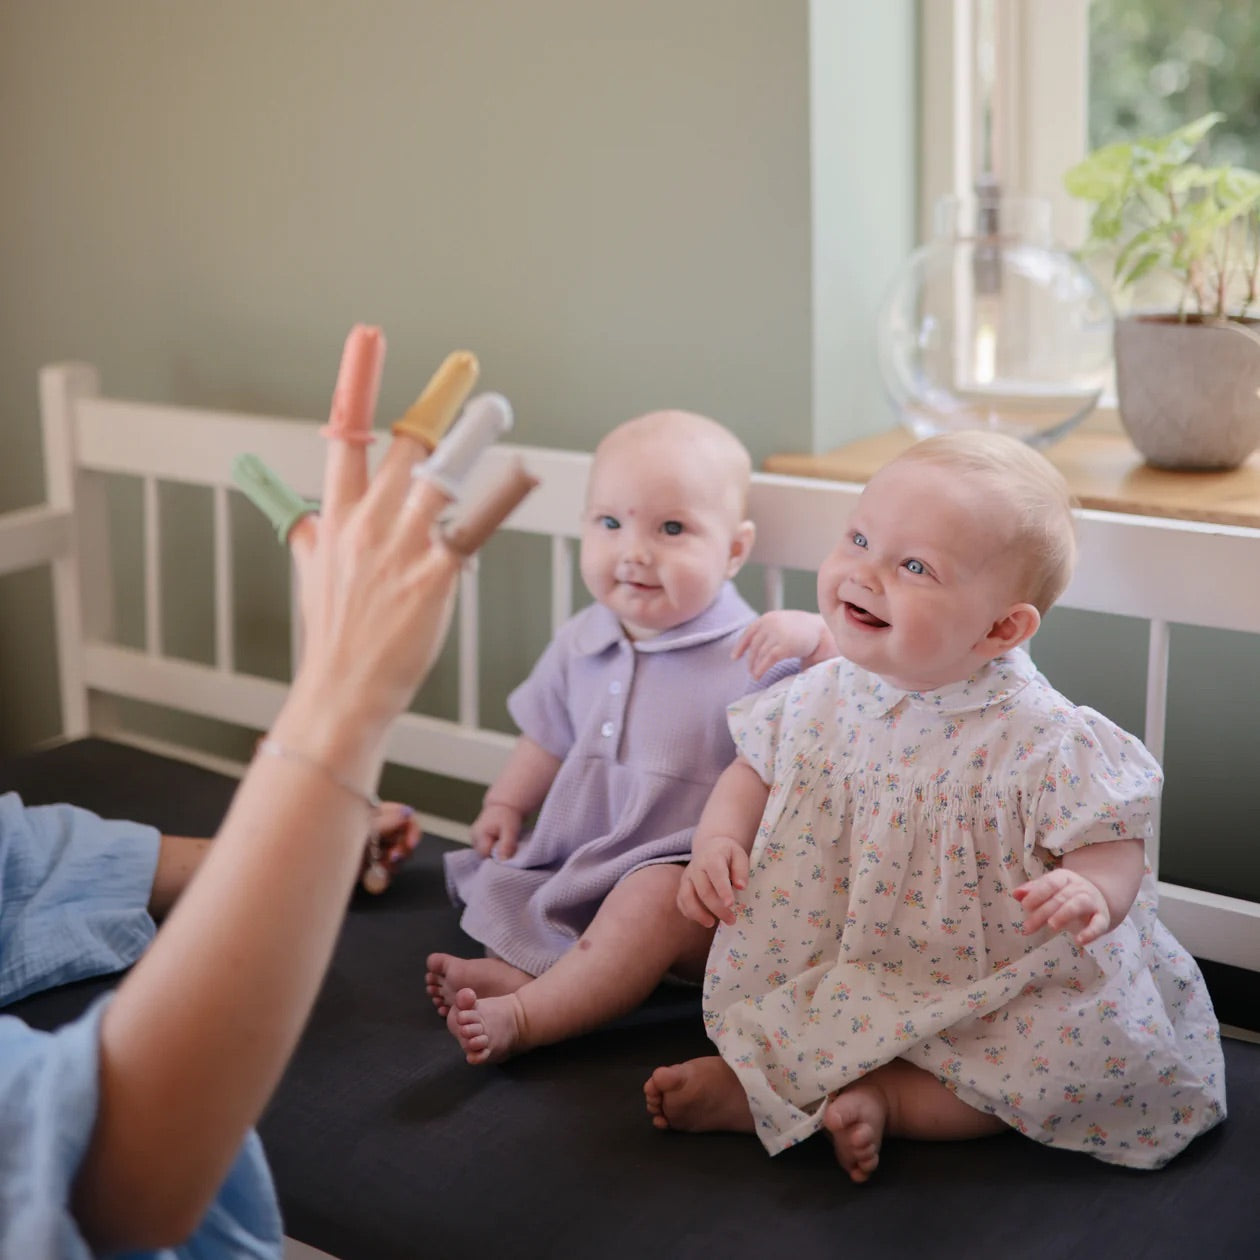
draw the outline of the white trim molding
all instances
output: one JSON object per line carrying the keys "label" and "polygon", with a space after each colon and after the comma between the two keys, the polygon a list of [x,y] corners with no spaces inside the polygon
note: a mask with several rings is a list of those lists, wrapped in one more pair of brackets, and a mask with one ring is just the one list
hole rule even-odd
{"label": "white trim molding", "polygon": [[1086,222],[1086,208],[1063,191],[1062,174],[1086,153],[1088,130],[1088,0],[920,0],[920,186],[919,229],[922,240],[930,235],[931,207],[940,195],[968,193],[982,156],[982,97],[977,52],[980,37],[991,30],[993,42],[993,167],[1006,193],[1042,196],[1051,201],[1055,237],[1070,248],[1081,242]]}

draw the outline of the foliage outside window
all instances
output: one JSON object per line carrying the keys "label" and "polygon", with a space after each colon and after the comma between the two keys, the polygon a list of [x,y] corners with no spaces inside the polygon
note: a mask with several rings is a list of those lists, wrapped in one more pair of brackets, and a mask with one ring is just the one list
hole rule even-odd
{"label": "foliage outside window", "polygon": [[1226,116],[1210,137],[1213,164],[1260,167],[1260,4],[1233,0],[1092,0],[1089,17],[1089,141],[1091,149],[1114,142],[1167,133],[1215,110]]}

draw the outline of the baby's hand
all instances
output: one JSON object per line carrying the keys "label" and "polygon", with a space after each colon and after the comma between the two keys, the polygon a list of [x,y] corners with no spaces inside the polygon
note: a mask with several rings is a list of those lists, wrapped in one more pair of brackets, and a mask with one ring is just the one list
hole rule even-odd
{"label": "baby's hand", "polygon": [[1053,931],[1075,931],[1073,939],[1077,945],[1086,945],[1106,933],[1111,927],[1110,912],[1102,893],[1094,883],[1079,873],[1060,867],[1021,885],[1013,890],[1013,894],[1025,911],[1024,934],[1031,934],[1045,927]]}
{"label": "baby's hand", "polygon": [[733,649],[732,660],[747,655],[750,674],[758,679],[774,665],[785,659],[800,657],[804,665],[811,665],[826,657],[818,651],[830,638],[820,615],[797,610],[778,610],[763,614],[747,627]]}
{"label": "baby's hand", "polygon": [[516,852],[523,816],[521,812],[512,806],[496,802],[485,804],[470,829],[473,850],[481,857],[488,857],[493,853],[501,860],[509,859]]}
{"label": "baby's hand", "polygon": [[707,840],[701,853],[695,854],[683,872],[677,896],[677,908],[687,918],[705,927],[712,927],[718,919],[727,924],[734,924],[735,891],[746,888],[749,865],[748,854],[734,840],[723,837],[712,837]]}

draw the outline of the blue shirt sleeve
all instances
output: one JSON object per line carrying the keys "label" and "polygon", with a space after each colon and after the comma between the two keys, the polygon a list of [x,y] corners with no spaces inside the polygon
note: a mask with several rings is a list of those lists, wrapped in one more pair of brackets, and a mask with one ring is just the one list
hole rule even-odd
{"label": "blue shirt sleeve", "polygon": [[[105,996],[77,1020],[52,1033],[35,1031],[13,1016],[0,1017],[0,1256],[40,1257],[45,1260],[91,1260],[92,1251],[80,1233],[69,1207],[74,1178],[90,1138],[98,1103],[98,1053],[100,1020],[111,997]],[[177,1249],[127,1254],[157,1260],[277,1260],[283,1249],[281,1222],[274,1190],[257,1135],[250,1133],[216,1199],[193,1237]]]}
{"label": "blue shirt sleeve", "polygon": [[[138,959],[156,930],[146,909],[161,840],[154,827],[105,819],[68,805],[25,807],[16,794],[0,795],[0,1004],[8,1004],[38,990],[123,968]],[[51,1033],[36,1031],[13,1016],[0,1016],[0,1256],[90,1260],[92,1254],[68,1208],[73,1182],[90,1138],[98,1106],[99,1030],[108,995],[78,1019]],[[138,1255],[196,1260],[280,1257],[284,1245],[276,1196],[258,1137],[251,1133],[195,1235],[178,1249]]]}
{"label": "blue shirt sleeve", "polygon": [[138,959],[156,930],[146,908],[157,863],[160,835],[154,828],[130,822],[105,820],[87,811],[67,805],[26,807],[15,793],[0,795],[0,1005],[8,1004],[39,990],[124,968]]}

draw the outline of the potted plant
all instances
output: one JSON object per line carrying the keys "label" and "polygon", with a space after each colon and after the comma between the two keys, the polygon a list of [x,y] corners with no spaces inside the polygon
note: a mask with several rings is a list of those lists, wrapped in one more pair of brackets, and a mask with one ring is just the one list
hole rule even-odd
{"label": "potted plant", "polygon": [[1131,292],[1139,281],[1162,274],[1176,281],[1178,296],[1169,309],[1131,313],[1117,319],[1115,329],[1116,388],[1120,418],[1138,450],[1155,466],[1189,469],[1238,467],[1260,444],[1260,338],[1250,311],[1260,312],[1260,174],[1237,166],[1205,166],[1193,160],[1196,149],[1224,115],[1214,112],[1165,135],[1101,147],[1065,174],[1067,192],[1095,204],[1084,252],[1114,251],[1114,286],[1118,293]]}

